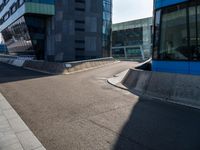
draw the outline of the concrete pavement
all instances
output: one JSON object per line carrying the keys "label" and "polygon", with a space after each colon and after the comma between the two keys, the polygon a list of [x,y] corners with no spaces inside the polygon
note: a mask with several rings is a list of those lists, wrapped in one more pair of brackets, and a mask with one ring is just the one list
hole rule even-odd
{"label": "concrete pavement", "polygon": [[10,103],[41,142],[47,150],[111,150],[199,150],[200,146],[199,142],[200,136],[200,111],[198,110],[159,101],[145,97],[139,97],[126,91],[115,88],[107,83],[107,79],[137,64],[130,62],[122,62],[117,64],[111,65],[96,69],[69,75],[52,76],[6,65],[0,63],[0,90]]}
{"label": "concrete pavement", "polygon": [[33,134],[23,121],[7,101],[2,95],[0,92],[0,150],[45,150],[45,149],[35,136]]}

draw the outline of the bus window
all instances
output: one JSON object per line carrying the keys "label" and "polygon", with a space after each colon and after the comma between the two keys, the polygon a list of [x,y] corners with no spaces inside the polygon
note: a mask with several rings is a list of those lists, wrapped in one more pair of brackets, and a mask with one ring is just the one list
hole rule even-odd
{"label": "bus window", "polygon": [[158,10],[157,12],[156,10],[155,17],[154,23],[155,21],[154,25],[155,23],[154,30],[154,34],[155,32],[154,38],[154,42],[153,53],[153,57],[154,59],[158,59],[158,54],[159,44],[160,30],[160,24],[161,14],[161,10]]}
{"label": "bus window", "polygon": [[189,56],[188,55],[187,28],[187,11],[186,7],[181,6],[177,5],[169,8],[167,8],[163,11],[162,18],[161,36],[160,43],[160,52],[159,50],[160,59],[167,60],[188,60]]}
{"label": "bus window", "polygon": [[[200,54],[200,1],[197,7],[197,35],[198,33],[197,40],[197,46],[198,44],[197,49]],[[200,60],[200,57],[198,57],[198,60]]]}
{"label": "bus window", "polygon": [[196,21],[196,8],[195,4],[197,3],[193,2],[191,4],[190,2],[190,7],[188,8],[189,12],[189,17],[188,15],[189,21],[189,49],[188,49],[191,55],[192,55],[194,56],[190,59],[197,59],[197,55],[199,55],[194,51],[196,50],[197,42],[196,38],[197,36]]}

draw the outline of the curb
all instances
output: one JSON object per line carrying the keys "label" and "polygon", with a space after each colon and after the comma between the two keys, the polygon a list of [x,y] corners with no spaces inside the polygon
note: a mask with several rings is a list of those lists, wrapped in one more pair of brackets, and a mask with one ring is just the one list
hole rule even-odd
{"label": "curb", "polygon": [[117,86],[117,84],[113,84],[112,81],[111,82],[108,78],[107,83],[108,83],[113,86],[120,89],[128,91],[128,88],[124,87],[120,82]]}
{"label": "curb", "polygon": [[107,83],[108,83],[114,86],[123,90],[129,91],[128,90],[128,88],[123,85],[121,84],[123,83],[121,83],[124,78],[129,71],[129,69],[126,70],[120,73],[115,75],[111,78],[107,79]]}
{"label": "curb", "polygon": [[0,132],[0,142],[1,143],[0,148],[2,150],[17,150],[15,149],[24,150],[46,150],[39,140],[36,137],[24,122],[13,108],[8,102],[4,96],[0,93],[0,125],[2,125]]}

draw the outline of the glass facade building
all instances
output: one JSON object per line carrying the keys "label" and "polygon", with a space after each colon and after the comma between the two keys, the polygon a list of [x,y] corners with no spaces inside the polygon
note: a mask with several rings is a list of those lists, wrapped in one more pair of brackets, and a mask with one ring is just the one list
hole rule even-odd
{"label": "glass facade building", "polygon": [[33,55],[37,59],[43,59],[51,61],[69,61],[86,59],[104,57],[110,56],[110,50],[112,15],[112,0],[99,0],[95,1],[79,0],[66,0],[62,1],[58,0],[0,0],[0,31],[10,54],[17,55]]}
{"label": "glass facade building", "polygon": [[55,11],[54,6],[54,0],[39,0],[41,1],[35,0],[1,0],[0,3],[0,28],[1,26],[0,31],[10,54],[17,55],[33,55],[38,59],[44,59],[45,42],[46,26],[46,21],[48,17],[54,15]]}
{"label": "glass facade building", "polygon": [[177,0],[173,1],[165,0],[156,0],[155,3],[155,10],[154,14],[155,18],[154,25],[154,30],[153,55],[153,67],[152,67],[154,71],[160,71],[177,73],[192,74],[200,74],[200,15],[200,0]]}
{"label": "glass facade building", "polygon": [[103,48],[103,54],[104,56],[108,56],[110,55],[110,51],[107,50],[110,49],[111,49],[111,41],[112,27],[111,29],[112,23],[112,0],[103,0],[103,32],[102,36]]}
{"label": "glass facade building", "polygon": [[112,38],[112,53],[113,57],[123,59],[147,59],[149,58],[151,54],[152,36],[152,26],[153,22],[152,18],[143,18],[145,19],[136,20],[127,22],[119,23],[113,25]]}

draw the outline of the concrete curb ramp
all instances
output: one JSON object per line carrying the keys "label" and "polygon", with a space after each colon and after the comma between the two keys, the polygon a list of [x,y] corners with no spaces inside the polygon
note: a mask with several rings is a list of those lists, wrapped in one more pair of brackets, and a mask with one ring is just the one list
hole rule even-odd
{"label": "concrete curb ramp", "polygon": [[38,71],[47,73],[52,74],[68,74],[72,73],[86,70],[95,68],[106,65],[107,64],[116,62],[112,57],[95,59],[81,61],[77,61],[65,63],[59,63],[42,61],[30,60],[23,59],[19,59],[19,57],[11,56],[0,55],[0,62],[1,62],[16,66]]}
{"label": "concrete curb ramp", "polygon": [[[121,76],[121,80],[118,80],[118,83],[113,83],[116,85],[118,84],[121,89],[124,86],[130,91],[138,95],[143,96],[148,96],[156,98],[162,100],[170,102],[184,105],[200,109],[200,76],[184,75],[179,74],[163,73],[159,72],[143,71],[134,69],[130,69],[127,73],[123,78],[123,80]],[[119,83],[120,81],[121,85]]]}
{"label": "concrete curb ramp", "polygon": [[46,150],[39,141],[30,130],[19,116],[7,101],[0,92],[0,150]]}

